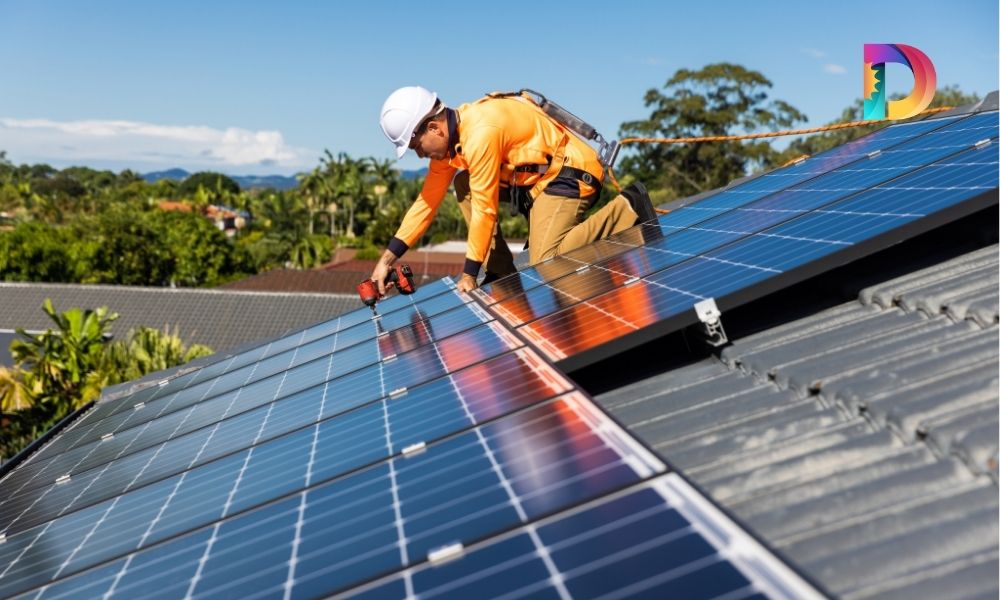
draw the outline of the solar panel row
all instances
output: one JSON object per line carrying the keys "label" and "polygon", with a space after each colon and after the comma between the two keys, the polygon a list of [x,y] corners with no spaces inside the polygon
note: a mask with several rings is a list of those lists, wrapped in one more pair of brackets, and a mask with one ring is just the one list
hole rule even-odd
{"label": "solar panel row", "polygon": [[483,287],[477,295],[488,304],[499,302],[535,287],[573,273],[583,264],[595,264],[606,258],[625,252],[631,247],[645,245],[647,240],[661,238],[663,233],[695,224],[719,214],[743,206],[852,163],[865,163],[870,155],[907,142],[929,131],[940,128],[955,122],[954,117],[893,125],[875,133],[839,146],[807,160],[772,171],[738,185],[721,190],[695,203],[681,208],[659,218],[660,227],[652,226],[631,229],[621,234],[560,256]]}
{"label": "solar panel row", "polygon": [[[617,239],[608,242],[623,245],[623,252],[593,264],[578,264],[577,269],[550,282],[538,278],[528,290],[493,303],[490,309],[563,367],[572,370],[637,343],[696,322],[693,304],[713,297],[721,308],[729,308],[809,273],[793,270],[808,264],[815,273],[826,268],[820,258],[846,262],[848,256],[866,253],[895,241],[890,231],[921,222],[924,229],[934,226],[937,219],[953,219],[996,202],[996,153],[997,119],[995,111],[961,119],[940,119],[947,122],[919,136],[786,189],[741,204],[740,197],[756,197],[756,192],[740,196],[738,187],[659,218],[658,225],[648,224],[636,229],[648,242],[635,248]],[[485,290],[477,297],[488,305],[493,290],[503,290],[501,296],[537,275],[529,270],[508,282]],[[784,256],[784,260],[759,260],[759,253]],[[625,337],[616,347],[598,347]],[[698,221],[706,213],[717,214]]]}

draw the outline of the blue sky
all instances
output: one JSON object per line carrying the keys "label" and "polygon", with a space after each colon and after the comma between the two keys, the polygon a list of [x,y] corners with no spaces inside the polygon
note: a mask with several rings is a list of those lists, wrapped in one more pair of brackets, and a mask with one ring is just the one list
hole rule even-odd
{"label": "blue sky", "polygon": [[[649,116],[641,100],[647,89],[661,86],[677,70],[726,60],[760,71],[774,83],[770,96],[785,100],[809,115],[809,126],[827,123],[861,95],[863,43],[905,43],[923,50],[935,64],[939,85],[954,84],[981,95],[998,88],[998,5],[997,0],[880,2],[727,1],[705,2],[536,2],[470,3],[250,1],[146,2],[0,0],[0,53],[4,70],[0,85],[0,146],[15,163],[47,162],[59,168],[75,164],[118,170],[128,167],[144,172],[177,166],[190,170],[211,169],[236,174],[288,174],[316,166],[322,150],[391,159],[391,147],[377,127],[378,111],[385,97],[398,86],[418,84],[436,91],[451,106],[472,100],[489,91],[530,87],[546,94],[614,138],[621,122]],[[888,92],[907,92],[912,84],[905,69],[888,66]],[[422,164],[411,152],[398,165],[415,169]]]}

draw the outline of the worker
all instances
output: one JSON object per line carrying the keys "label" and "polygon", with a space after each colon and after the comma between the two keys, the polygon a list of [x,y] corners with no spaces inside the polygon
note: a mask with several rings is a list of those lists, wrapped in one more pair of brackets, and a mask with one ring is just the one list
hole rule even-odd
{"label": "worker", "polygon": [[657,217],[643,185],[635,183],[584,221],[584,213],[600,194],[604,170],[593,147],[550,118],[532,101],[517,94],[496,94],[450,109],[433,92],[415,85],[394,90],[382,107],[380,122],[384,134],[395,146],[397,160],[409,149],[431,160],[421,191],[373,270],[372,277],[384,294],[384,282],[392,264],[420,239],[429,226],[453,179],[457,199],[468,226],[466,260],[456,288],[465,292],[476,288],[479,274],[485,264],[484,283],[515,272],[512,255],[498,227],[501,199],[529,218],[528,252],[532,265]]}

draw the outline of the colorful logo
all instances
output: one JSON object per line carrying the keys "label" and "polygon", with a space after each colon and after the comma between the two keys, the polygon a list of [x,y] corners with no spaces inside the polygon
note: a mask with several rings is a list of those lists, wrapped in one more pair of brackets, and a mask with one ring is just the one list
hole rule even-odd
{"label": "colorful logo", "polygon": [[[914,47],[901,44],[864,44],[864,119],[904,119],[914,116],[924,110],[932,101],[936,88],[936,74],[935,69],[929,58],[921,51]],[[886,95],[885,64],[890,62],[902,64],[909,68],[914,78],[914,88],[905,99],[887,101]]]}

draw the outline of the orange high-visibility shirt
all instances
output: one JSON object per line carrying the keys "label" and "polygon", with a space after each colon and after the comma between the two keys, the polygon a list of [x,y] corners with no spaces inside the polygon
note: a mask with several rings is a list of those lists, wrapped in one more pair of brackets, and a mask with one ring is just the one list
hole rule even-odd
{"label": "orange high-visibility shirt", "polygon": [[[428,228],[457,170],[468,169],[470,177],[472,211],[469,226],[465,271],[471,275],[477,275],[489,249],[498,217],[500,187],[509,185],[532,186],[556,177],[555,168],[543,175],[513,171],[516,166],[533,164],[546,165],[564,147],[565,164],[591,173],[599,182],[604,172],[595,150],[585,142],[551,119],[534,104],[518,96],[505,97],[488,97],[458,107],[458,138],[454,156],[447,160],[432,160],[420,194],[405,216],[389,248],[398,256],[416,242]],[[591,193],[594,189],[580,181],[581,197]]]}

